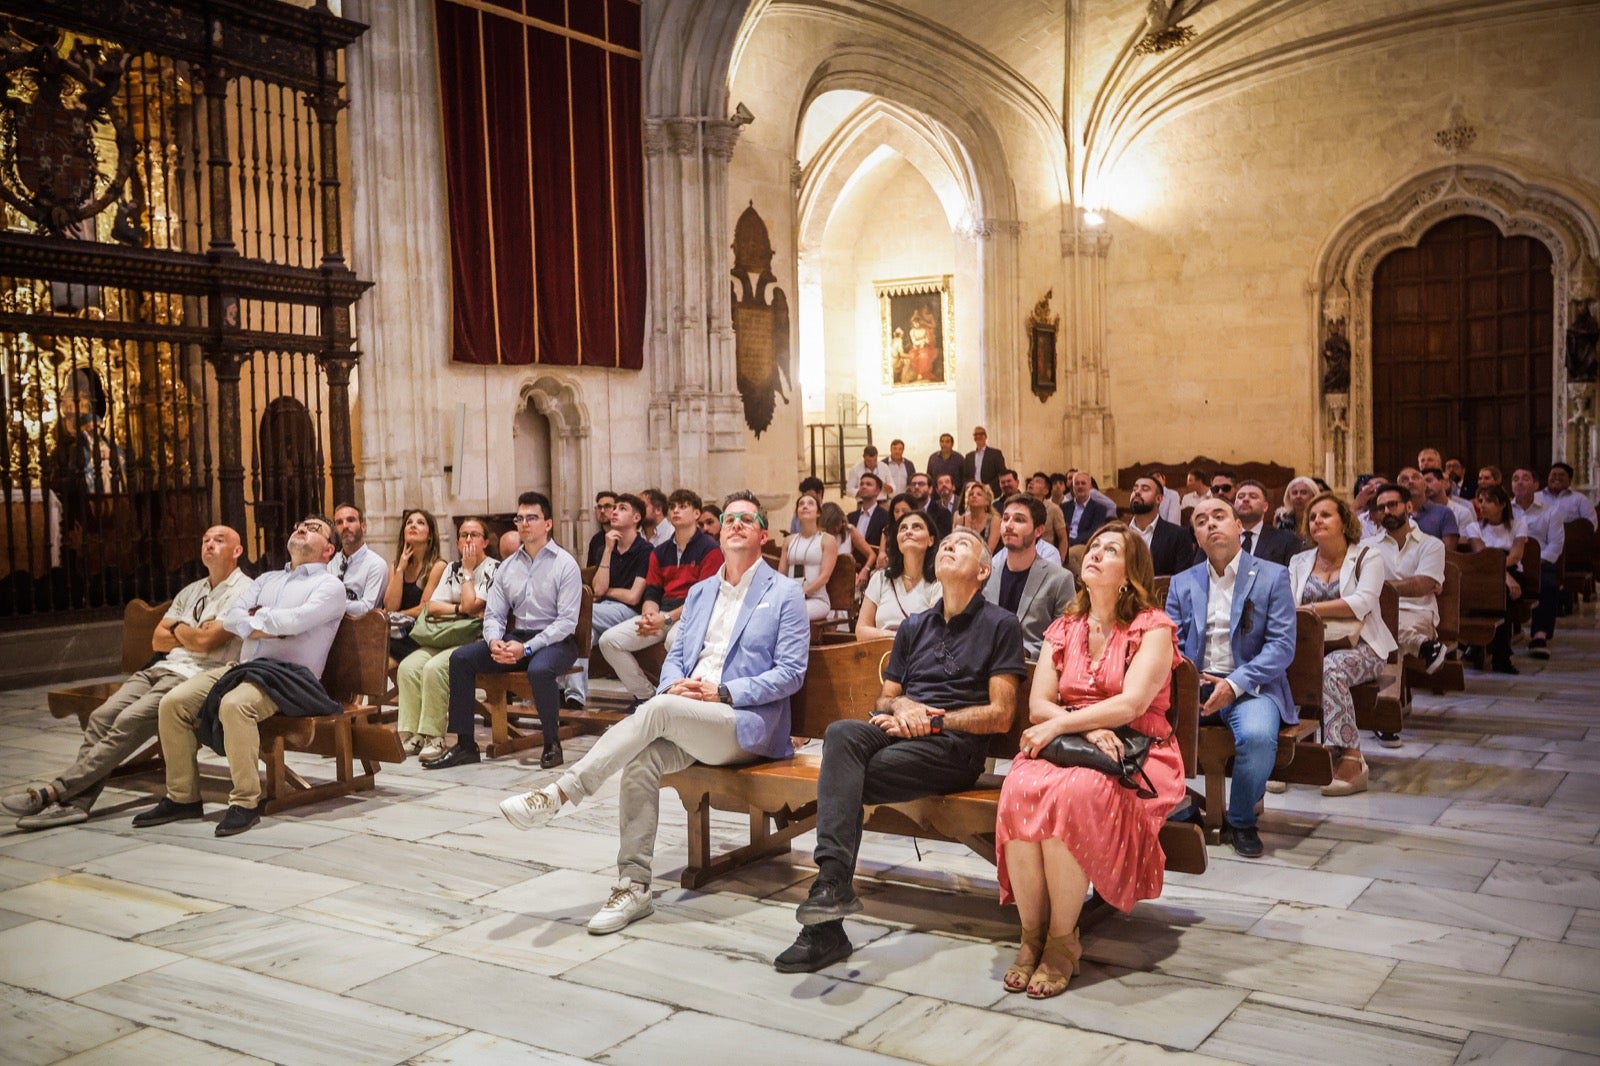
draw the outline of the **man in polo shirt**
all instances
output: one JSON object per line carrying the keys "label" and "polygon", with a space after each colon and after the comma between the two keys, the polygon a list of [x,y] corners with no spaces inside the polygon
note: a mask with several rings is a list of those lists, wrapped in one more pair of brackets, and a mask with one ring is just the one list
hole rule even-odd
{"label": "man in polo shirt", "polygon": [[1430,467],[1422,469],[1424,492],[1429,505],[1444,505],[1450,509],[1455,519],[1458,532],[1477,521],[1477,516],[1473,504],[1459,497],[1451,495],[1452,482],[1442,469]]}
{"label": "man in polo shirt", "polygon": [[180,589],[153,633],[151,650],[160,654],[159,660],[129,676],[113,695],[90,714],[75,762],[50,782],[5,796],[0,807],[17,818],[18,829],[37,830],[86,821],[111,772],[157,734],[159,705],[163,695],[197,674],[223,665],[238,656],[241,641],[221,624],[234,599],[251,585],[251,579],[236,566],[243,549],[238,534],[228,526],[214,526],[204,533],[200,557],[208,575]]}
{"label": "man in polo shirt", "polygon": [[[1442,542],[1419,529],[1411,520],[1409,495],[1399,484],[1379,484],[1374,496],[1382,532],[1362,541],[1362,546],[1374,549],[1383,557],[1388,578],[1394,585],[1399,597],[1398,630],[1394,635],[1404,655],[1417,657],[1429,673],[1436,671],[1445,661],[1447,650],[1437,638],[1438,611],[1437,596],[1444,582],[1446,552]],[[1386,747],[1400,747],[1398,734],[1378,733],[1379,740]]]}
{"label": "man in polo shirt", "polygon": [[991,573],[991,557],[984,540],[971,530],[958,527],[939,544],[934,568],[944,596],[932,609],[910,616],[897,631],[879,699],[870,721],[835,721],[826,731],[818,788],[817,844],[814,855],[820,872],[795,917],[804,927],[795,943],[774,960],[779,972],[815,972],[848,957],[852,950],[842,919],[863,909],[852,884],[862,830],[864,804],[902,801],[971,788],[984,769],[990,735],[1009,731],[1025,668],[1021,625],[1015,616],[985,599],[980,591]]}
{"label": "man in polo shirt", "polygon": [[519,498],[515,520],[522,547],[499,564],[483,616],[482,639],[455,649],[450,657],[448,730],[456,740],[439,758],[422,765],[432,771],[481,761],[475,737],[475,678],[480,674],[525,671],[539,716],[544,743],[540,764],[543,769],[561,765],[563,758],[559,737],[560,695],[556,679],[571,667],[580,654],[575,637],[582,601],[581,571],[575,559],[549,538],[554,516],[550,499],[540,492],[524,492]]}
{"label": "man in polo shirt", "polygon": [[[243,833],[260,821],[259,723],[300,701],[307,693],[324,697],[319,680],[349,602],[343,585],[330,571],[329,564],[336,551],[333,524],[321,515],[307,516],[287,538],[288,569],[264,574],[237,596],[223,620],[223,628],[243,640],[238,661],[196,674],[163,696],[159,708],[159,732],[165,766],[167,794],[152,809],[133,818],[132,826],[141,828],[203,817],[197,762],[202,708],[208,704],[213,688],[229,682],[216,708],[232,782],[228,808],[215,830],[217,837]],[[272,682],[257,674],[257,659],[285,665]]]}
{"label": "man in polo shirt", "polygon": [[381,607],[384,601],[390,566],[380,555],[365,544],[367,528],[363,512],[352,503],[343,503],[337,506],[333,514],[334,530],[339,547],[337,556],[330,568],[345,587],[347,601],[345,613],[353,617]]}
{"label": "man in polo shirt", "polygon": [[665,641],[669,652],[675,639],[672,631],[683,612],[683,606],[691,586],[715,574],[724,562],[718,542],[701,531],[697,525],[702,505],[701,497],[688,489],[677,489],[668,497],[667,516],[673,531],[672,537],[655,548],[649,563],[640,616],[609,627],[597,641],[603,655],[634,700],[634,708],[655,694],[655,687],[637,660],[637,653]]}
{"label": "man in polo shirt", "polygon": [[743,491],[730,494],[724,505],[719,570],[689,591],[677,639],[664,665],[658,691],[629,718],[604,733],[584,757],[550,786],[503,800],[499,809],[514,826],[527,830],[550,821],[566,803],[577,804],[621,772],[619,878],[606,902],[588,923],[589,933],[613,933],[654,911],[650,885],[662,777],[697,763],[733,765],[792,755],[789,699],[803,683],[809,652],[809,624],[800,587],[762,562],[761,549],[766,539],[766,512],[755,495]]}
{"label": "man in polo shirt", "polygon": [[[609,526],[602,544],[591,585],[593,600],[591,619],[591,639],[597,649],[600,637],[611,627],[637,620],[644,595],[653,545],[638,531],[646,507],[641,499],[630,494],[621,494],[609,510]],[[563,706],[580,710],[586,705],[588,689],[589,649],[580,649],[579,672],[563,677]]]}
{"label": "man in polo shirt", "polygon": [[[1454,512],[1446,504],[1432,502],[1429,498],[1423,472],[1416,468],[1407,467],[1400,470],[1397,480],[1400,486],[1406,490],[1411,503],[1411,519],[1421,531],[1440,540],[1443,544],[1447,553],[1455,550],[1459,541],[1459,526]],[[1363,488],[1373,487],[1371,482]]]}
{"label": "man in polo shirt", "polygon": [[1600,528],[1595,504],[1585,496],[1571,488],[1574,475],[1573,467],[1564,462],[1555,462],[1548,471],[1546,487],[1537,494],[1541,502],[1554,510],[1562,523],[1580,520],[1587,521],[1592,527]]}

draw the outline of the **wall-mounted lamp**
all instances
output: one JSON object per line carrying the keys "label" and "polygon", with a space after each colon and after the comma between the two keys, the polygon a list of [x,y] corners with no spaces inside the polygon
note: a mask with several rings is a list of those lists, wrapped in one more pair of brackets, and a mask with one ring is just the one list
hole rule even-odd
{"label": "wall-mounted lamp", "polygon": [[1084,225],[1090,228],[1098,228],[1104,225],[1105,221],[1105,217],[1098,211],[1093,209],[1087,209],[1083,211],[1082,220]]}

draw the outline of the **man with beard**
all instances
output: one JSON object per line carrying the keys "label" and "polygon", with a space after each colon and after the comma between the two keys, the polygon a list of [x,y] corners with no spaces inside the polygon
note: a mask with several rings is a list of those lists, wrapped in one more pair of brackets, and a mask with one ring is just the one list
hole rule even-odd
{"label": "man with beard", "polygon": [[1259,481],[1248,479],[1237,482],[1234,492],[1234,508],[1241,525],[1243,550],[1256,557],[1287,566],[1290,558],[1302,548],[1301,541],[1295,533],[1277,528],[1267,521],[1268,504],[1265,488]]}
{"label": "man with beard", "polygon": [[1065,519],[1059,506],[1050,499],[1051,483],[1050,476],[1042,471],[1036,471],[1029,478],[1027,484],[1027,492],[1044,505],[1046,516],[1044,531],[1041,539],[1053,546],[1059,554],[1068,548],[1068,537]]}
{"label": "man with beard", "polygon": [[941,538],[948,535],[952,530],[957,507],[955,488],[955,480],[948,474],[940,474],[934,479],[935,494],[924,509],[937,528]]}
{"label": "man with beard", "polygon": [[1063,614],[1075,595],[1075,582],[1071,572],[1060,565],[1059,557],[1053,562],[1040,554],[1040,530],[1044,521],[1043,502],[1026,495],[1016,493],[1005,501],[1002,513],[1001,537],[1004,550],[993,558],[991,571],[984,588],[985,598],[1017,616],[1023,631],[1024,654],[1030,661],[1038,657],[1045,629]]}
{"label": "man with beard", "polygon": [[342,503],[333,512],[334,531],[339,549],[329,568],[345,587],[347,602],[345,614],[354,617],[381,606],[384,600],[390,565],[378,554],[365,545],[367,526],[362,511],[352,503]]}
{"label": "man with beard", "polygon": [[1151,550],[1154,572],[1158,576],[1171,576],[1194,564],[1196,551],[1193,535],[1182,527],[1159,517],[1162,489],[1154,475],[1146,474],[1137,478],[1131,490],[1128,507],[1131,515],[1130,527],[1144,539]]}
{"label": "man with beard", "polygon": [[[1404,654],[1419,658],[1429,673],[1435,672],[1445,659],[1445,649],[1437,637],[1437,595],[1443,583],[1445,567],[1445,547],[1442,541],[1424,532],[1412,521],[1410,494],[1398,484],[1384,483],[1373,493],[1383,532],[1363,540],[1362,545],[1375,549],[1383,557],[1387,572],[1399,595],[1398,631],[1395,636]],[[1398,736],[1379,733],[1379,740],[1387,747],[1399,747]]]}

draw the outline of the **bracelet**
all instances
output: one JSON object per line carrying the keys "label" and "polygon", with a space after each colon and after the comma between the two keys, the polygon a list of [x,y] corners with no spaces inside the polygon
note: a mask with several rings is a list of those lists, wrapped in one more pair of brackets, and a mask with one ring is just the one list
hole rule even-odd
{"label": "bracelet", "polygon": [[611,568],[609,563],[602,562],[596,565],[598,570],[602,568],[607,569]]}

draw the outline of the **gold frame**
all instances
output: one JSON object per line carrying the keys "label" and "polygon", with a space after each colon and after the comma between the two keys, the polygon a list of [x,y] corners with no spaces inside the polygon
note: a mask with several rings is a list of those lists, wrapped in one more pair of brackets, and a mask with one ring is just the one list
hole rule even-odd
{"label": "gold frame", "polygon": [[[880,355],[883,386],[892,389],[954,389],[956,354],[954,339],[952,275],[944,274],[880,281],[874,282],[874,289],[880,305]],[[940,381],[903,382],[896,380],[895,367],[896,356],[890,351],[895,342],[894,301],[901,297],[936,297],[939,303],[938,315],[943,374]]]}

